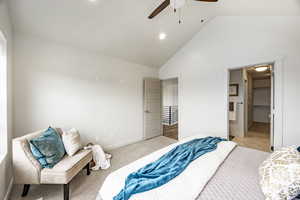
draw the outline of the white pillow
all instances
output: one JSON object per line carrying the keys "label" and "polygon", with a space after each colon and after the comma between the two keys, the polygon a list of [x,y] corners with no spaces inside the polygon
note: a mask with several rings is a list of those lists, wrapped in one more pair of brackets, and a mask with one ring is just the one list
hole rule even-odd
{"label": "white pillow", "polygon": [[64,131],[62,135],[62,138],[64,145],[66,151],[69,156],[72,156],[78,151],[82,148],[82,146],[79,133],[75,128],[73,128],[68,131]]}
{"label": "white pillow", "polygon": [[263,192],[267,200],[290,200],[296,197],[300,192],[300,155],[298,151],[293,147],[285,147],[272,153],[268,159],[262,163],[259,169],[260,179],[260,184]]}

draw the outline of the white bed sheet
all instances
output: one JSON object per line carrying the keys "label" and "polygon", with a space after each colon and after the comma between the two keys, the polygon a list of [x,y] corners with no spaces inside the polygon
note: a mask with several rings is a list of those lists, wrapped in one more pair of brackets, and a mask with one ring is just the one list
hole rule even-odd
{"label": "white bed sheet", "polygon": [[[129,200],[170,200],[179,199],[192,200],[196,199],[207,183],[213,176],[219,167],[230,153],[235,147],[236,143],[228,141],[224,141],[219,143],[216,150],[203,155],[189,165],[184,172],[164,185],[149,191],[133,195]],[[153,162],[176,146],[178,145],[194,139],[208,136],[201,134],[184,139],[177,143],[171,145],[146,156],[130,164],[119,169],[112,173],[106,178],[97,198],[97,200],[112,200],[120,191],[123,188],[126,177],[131,173],[152,162]]]}

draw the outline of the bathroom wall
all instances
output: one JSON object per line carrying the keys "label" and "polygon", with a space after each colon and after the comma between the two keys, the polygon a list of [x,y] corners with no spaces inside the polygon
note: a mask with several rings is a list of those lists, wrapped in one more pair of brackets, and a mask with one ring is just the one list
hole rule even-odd
{"label": "bathroom wall", "polygon": [[230,96],[229,99],[230,102],[234,102],[236,106],[236,120],[232,121],[229,122],[229,127],[230,135],[232,136],[243,137],[244,135],[244,104],[243,106],[244,98],[244,93],[243,74],[243,70],[241,69],[237,69],[239,70],[231,70],[230,73],[230,84],[237,84],[239,85],[239,89],[238,96]]}

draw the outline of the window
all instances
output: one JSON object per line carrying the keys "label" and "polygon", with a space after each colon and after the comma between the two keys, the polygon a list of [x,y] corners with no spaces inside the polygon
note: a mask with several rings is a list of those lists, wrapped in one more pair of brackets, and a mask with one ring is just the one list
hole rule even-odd
{"label": "window", "polygon": [[8,142],[7,135],[7,43],[3,33],[2,33],[0,29],[0,157],[2,154],[2,156],[6,154],[7,150],[7,140]]}

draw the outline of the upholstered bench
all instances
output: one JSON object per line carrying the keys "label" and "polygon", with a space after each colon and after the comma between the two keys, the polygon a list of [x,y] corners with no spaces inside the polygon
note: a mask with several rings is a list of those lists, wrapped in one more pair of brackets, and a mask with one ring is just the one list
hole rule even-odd
{"label": "upholstered bench", "polygon": [[[26,196],[29,190],[30,184],[60,184],[64,185],[64,200],[69,200],[69,183],[80,171],[86,167],[87,171],[87,175],[90,175],[89,164],[92,159],[92,152],[89,150],[81,150],[71,157],[72,156],[65,155],[62,160],[58,163],[52,168],[42,168],[40,164],[33,156],[31,152],[29,144],[29,140],[38,137],[42,134],[44,130],[42,130],[31,134],[25,135],[25,136],[13,139],[13,152],[14,180],[15,184],[24,184],[22,196]],[[58,128],[56,132],[60,132]]]}

